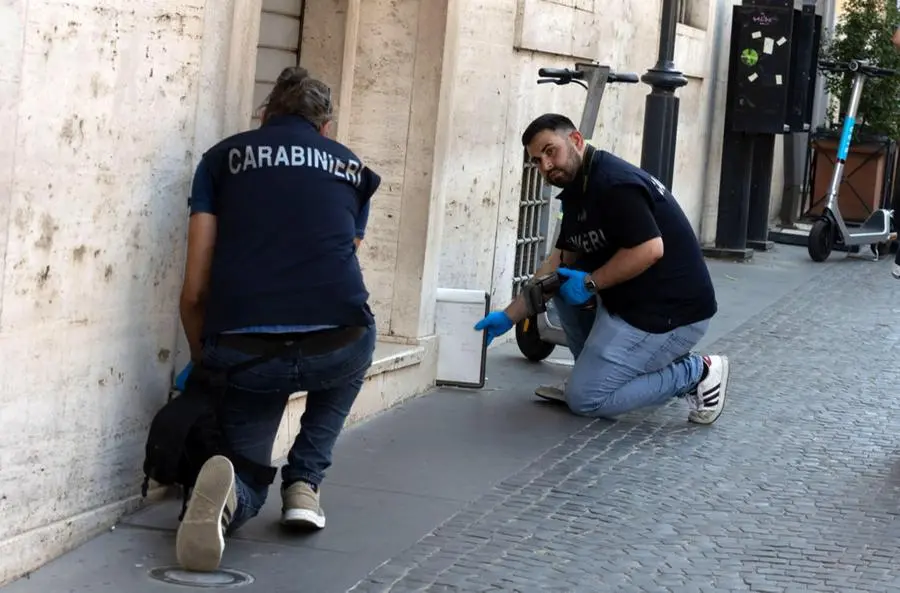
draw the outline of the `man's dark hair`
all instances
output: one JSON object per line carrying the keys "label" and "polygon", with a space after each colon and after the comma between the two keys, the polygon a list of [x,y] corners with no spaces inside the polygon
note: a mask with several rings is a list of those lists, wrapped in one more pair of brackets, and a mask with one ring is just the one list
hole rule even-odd
{"label": "man's dark hair", "polygon": [[522,143],[524,147],[527,147],[537,134],[545,130],[550,130],[556,132],[563,132],[567,134],[577,129],[572,121],[567,117],[563,115],[554,113],[546,113],[533,120],[524,131],[522,137]]}
{"label": "man's dark hair", "polygon": [[265,119],[277,115],[297,115],[305,118],[311,122],[317,127],[321,126],[333,117],[333,106],[330,88],[324,83],[311,77],[306,69],[298,66],[285,68],[279,76],[273,89],[262,107]]}

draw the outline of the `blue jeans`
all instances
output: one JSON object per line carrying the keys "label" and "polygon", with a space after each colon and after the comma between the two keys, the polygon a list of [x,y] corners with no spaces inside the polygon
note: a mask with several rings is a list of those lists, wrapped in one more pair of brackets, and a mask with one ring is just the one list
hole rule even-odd
{"label": "blue jeans", "polygon": [[[222,414],[222,429],[233,451],[259,464],[270,465],[275,437],[290,395],[299,391],[307,391],[306,407],[301,419],[301,428],[288,454],[287,463],[282,469],[282,482],[286,485],[302,480],[316,486],[322,482],[326,469],[331,465],[333,447],[364,381],[366,373],[372,362],[376,338],[376,328],[370,325],[364,335],[352,343],[328,353],[306,356],[301,353],[268,361],[232,376],[225,393]],[[238,505],[228,531],[234,531],[258,513],[266,501],[269,486],[254,482],[253,478],[238,471],[236,482]],[[222,369],[256,357],[218,344],[214,337],[203,345],[203,364],[213,369]]]}
{"label": "blue jeans", "polygon": [[640,408],[662,404],[674,397],[681,397],[697,387],[703,371],[703,362],[700,356],[691,354],[691,350],[705,334],[709,324],[708,320],[681,327],[667,333],[659,334],[648,333],[631,326],[619,317],[611,315],[599,304],[595,310],[587,311],[568,305],[559,297],[553,297],[571,351],[575,359],[575,365],[566,387],[565,393],[568,406],[576,414],[591,417],[614,417]]}

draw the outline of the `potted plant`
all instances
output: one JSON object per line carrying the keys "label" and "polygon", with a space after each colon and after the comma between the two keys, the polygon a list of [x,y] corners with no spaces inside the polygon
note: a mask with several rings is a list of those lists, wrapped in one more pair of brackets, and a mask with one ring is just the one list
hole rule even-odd
{"label": "potted plant", "polygon": [[[839,195],[839,206],[845,219],[851,222],[862,222],[891,195],[896,159],[896,139],[900,137],[900,75],[893,77],[867,79],[863,88],[854,131]],[[894,0],[845,0],[836,26],[824,36],[819,59],[840,62],[863,59],[882,67],[900,71],[900,54],[890,42],[896,24],[900,24],[900,13]],[[827,110],[826,125],[810,136],[814,154],[814,175],[811,181],[811,207],[808,213],[817,216],[821,212],[836,159],[839,136],[850,98],[854,73],[820,71],[826,91],[832,99]]]}

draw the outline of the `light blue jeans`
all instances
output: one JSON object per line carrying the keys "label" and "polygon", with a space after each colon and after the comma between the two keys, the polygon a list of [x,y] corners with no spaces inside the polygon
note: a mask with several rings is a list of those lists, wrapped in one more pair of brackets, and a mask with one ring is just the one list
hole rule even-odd
{"label": "light blue jeans", "polygon": [[599,303],[595,310],[587,311],[568,305],[559,297],[553,297],[571,351],[575,359],[575,365],[566,387],[565,393],[568,406],[575,414],[591,417],[614,417],[640,408],[663,404],[675,397],[681,397],[694,389],[699,382],[703,369],[703,358],[690,352],[705,334],[709,324],[708,320],[681,327],[667,333],[655,334],[637,329],[618,317],[610,315]]}

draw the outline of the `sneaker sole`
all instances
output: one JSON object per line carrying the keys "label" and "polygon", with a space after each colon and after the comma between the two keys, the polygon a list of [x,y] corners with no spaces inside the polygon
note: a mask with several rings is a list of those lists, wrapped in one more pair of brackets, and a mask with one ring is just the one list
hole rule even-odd
{"label": "sneaker sole", "polygon": [[209,572],[217,569],[221,561],[225,546],[221,523],[226,503],[234,487],[235,481],[234,469],[230,461],[223,457],[213,457],[203,466],[199,474],[183,519],[178,529],[176,539],[176,556],[179,563],[186,570],[198,572]]}
{"label": "sneaker sole", "polygon": [[326,520],[324,514],[319,514],[307,509],[288,509],[283,512],[281,522],[283,526],[299,529],[324,529]]}
{"label": "sneaker sole", "polygon": [[689,421],[696,424],[705,425],[709,425],[715,422],[721,415],[724,410],[726,403],[728,382],[730,371],[730,367],[729,360],[726,356],[722,356],[722,364],[723,368],[722,375],[722,379],[720,385],[720,404],[714,415],[709,419],[701,419],[695,416],[693,411],[689,416]]}
{"label": "sneaker sole", "polygon": [[557,403],[565,404],[566,402],[564,395],[552,395],[542,392],[539,388],[535,390],[534,394],[544,400]]}

